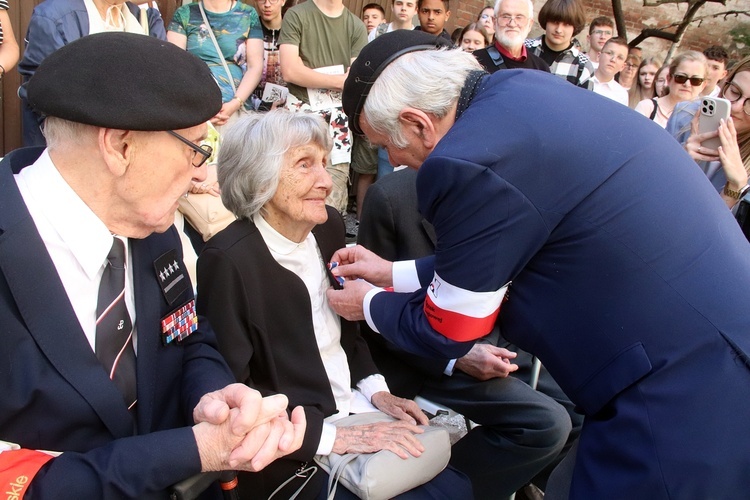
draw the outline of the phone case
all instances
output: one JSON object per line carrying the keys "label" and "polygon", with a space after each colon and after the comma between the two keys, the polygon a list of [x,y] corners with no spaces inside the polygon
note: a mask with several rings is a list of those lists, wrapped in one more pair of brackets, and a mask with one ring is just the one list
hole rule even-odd
{"label": "phone case", "polygon": [[[703,133],[715,131],[718,129],[721,119],[727,120],[730,115],[730,109],[731,105],[729,101],[725,99],[716,97],[705,97],[701,99],[699,125],[699,133]],[[718,136],[702,142],[702,146],[707,148],[716,149],[721,145]]]}

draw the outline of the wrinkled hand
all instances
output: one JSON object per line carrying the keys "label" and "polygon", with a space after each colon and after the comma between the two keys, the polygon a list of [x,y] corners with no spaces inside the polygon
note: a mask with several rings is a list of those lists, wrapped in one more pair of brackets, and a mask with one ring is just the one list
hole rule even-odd
{"label": "wrinkled hand", "polygon": [[384,260],[372,252],[361,246],[358,245],[353,247],[347,247],[337,250],[331,258],[331,262],[338,262],[339,266],[331,270],[334,275],[343,277],[347,280],[363,279],[377,286],[383,287],[392,286],[392,270],[393,266],[392,262]]}
{"label": "wrinkled hand", "polygon": [[479,380],[484,381],[494,378],[505,378],[512,372],[516,371],[519,367],[511,362],[517,355],[515,352],[489,344],[475,344],[467,354],[456,361],[455,368]]}
{"label": "wrinkled hand", "polygon": [[396,454],[403,459],[407,459],[409,454],[416,457],[420,456],[424,448],[414,435],[423,433],[424,429],[412,424],[400,420],[393,422],[381,422],[363,425],[346,427],[338,427],[332,451],[339,454],[350,453],[372,453],[382,450],[389,450]]}
{"label": "wrinkled hand", "polygon": [[277,458],[297,450],[301,446],[306,424],[303,408],[296,408],[292,414],[292,421],[288,419],[285,412],[288,402],[286,396],[278,395],[262,398],[260,393],[242,384],[232,384],[223,389],[207,394],[199,402],[194,410],[193,415],[196,424],[193,428],[201,460],[202,471],[238,469],[243,470],[258,470]]}
{"label": "wrinkled hand", "polygon": [[328,302],[332,309],[340,316],[349,321],[360,321],[365,319],[363,308],[363,303],[365,295],[374,287],[364,280],[356,280],[354,281],[345,281],[343,289],[339,290],[329,288],[326,292]]}
{"label": "wrinkled hand", "polygon": [[386,391],[380,391],[372,395],[371,400],[372,404],[381,411],[394,418],[414,424],[424,425],[428,425],[429,421],[427,417],[419,407],[415,401],[398,397]]}

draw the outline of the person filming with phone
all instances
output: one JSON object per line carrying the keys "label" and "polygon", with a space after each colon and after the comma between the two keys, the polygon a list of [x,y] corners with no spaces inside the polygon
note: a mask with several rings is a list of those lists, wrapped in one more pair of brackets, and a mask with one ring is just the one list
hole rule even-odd
{"label": "person filming with phone", "polygon": [[705,97],[686,104],[678,108],[666,128],[676,139],[682,143],[689,154],[698,163],[714,185],[729,208],[733,208],[750,189],[748,185],[748,171],[750,164],[750,57],[745,57],[731,70],[721,90],[720,99],[713,98],[711,104],[716,104],[716,109],[720,110],[724,98],[729,109],[728,118],[719,118],[717,126],[711,129],[701,126],[701,122],[716,121],[702,112]]}

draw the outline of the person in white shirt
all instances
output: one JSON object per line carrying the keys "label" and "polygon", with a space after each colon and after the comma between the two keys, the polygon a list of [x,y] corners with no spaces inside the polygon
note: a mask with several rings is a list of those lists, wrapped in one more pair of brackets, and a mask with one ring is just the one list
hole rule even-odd
{"label": "person in white shirt", "polygon": [[592,79],[594,83],[593,91],[598,94],[602,95],[622,104],[628,107],[628,93],[614,78],[617,73],[621,71],[624,66],[628,56],[628,45],[626,40],[620,37],[608,39],[599,55],[598,61],[599,63]]}

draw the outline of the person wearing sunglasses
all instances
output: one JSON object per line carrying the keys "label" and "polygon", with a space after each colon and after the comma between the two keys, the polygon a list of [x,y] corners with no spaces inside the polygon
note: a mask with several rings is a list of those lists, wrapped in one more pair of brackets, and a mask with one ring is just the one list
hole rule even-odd
{"label": "person wearing sunglasses", "polygon": [[691,101],[698,97],[704,86],[707,69],[707,63],[704,55],[696,51],[687,51],[678,55],[670,64],[667,79],[667,87],[669,91],[665,96],[641,101],[636,105],[635,110],[665,128],[669,119],[678,103],[685,101]]}
{"label": "person wearing sunglasses", "polygon": [[[742,197],[748,183],[748,169],[750,169],[750,57],[746,57],[733,67],[721,89],[720,96],[731,102],[730,118],[714,132],[698,134],[698,127],[700,100],[679,104],[673,116],[669,121],[666,128],[685,148],[690,155],[707,175],[729,208],[733,208]],[[704,141],[718,136],[722,146],[717,150],[703,145]]]}

